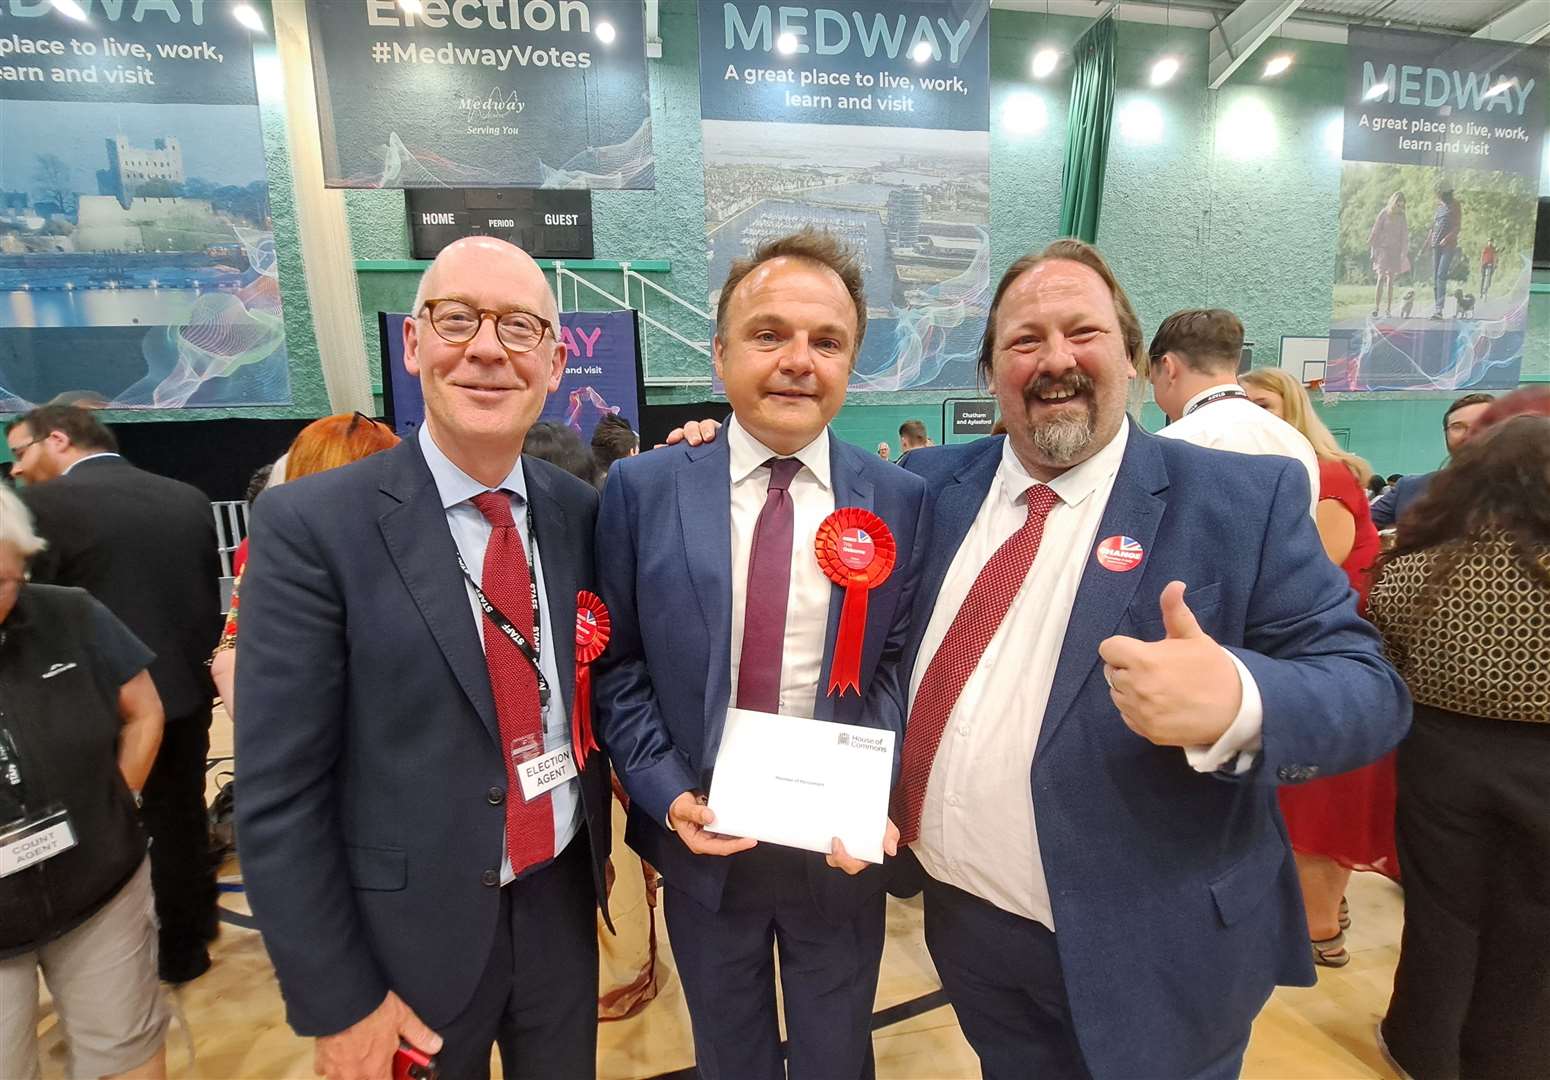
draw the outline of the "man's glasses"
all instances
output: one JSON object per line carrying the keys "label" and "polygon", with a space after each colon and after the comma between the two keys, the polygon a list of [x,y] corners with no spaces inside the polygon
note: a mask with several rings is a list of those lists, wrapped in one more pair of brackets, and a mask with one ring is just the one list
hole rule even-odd
{"label": "man's glasses", "polygon": [[426,301],[423,309],[437,335],[450,344],[465,344],[476,337],[486,316],[494,322],[498,341],[512,353],[527,353],[538,347],[546,333],[555,334],[553,324],[538,315],[522,310],[497,311],[474,307],[460,300],[440,298]]}
{"label": "man's glasses", "polygon": [[19,446],[9,448],[13,461],[19,461],[22,455],[29,449],[40,442],[45,440],[46,437],[35,438]]}

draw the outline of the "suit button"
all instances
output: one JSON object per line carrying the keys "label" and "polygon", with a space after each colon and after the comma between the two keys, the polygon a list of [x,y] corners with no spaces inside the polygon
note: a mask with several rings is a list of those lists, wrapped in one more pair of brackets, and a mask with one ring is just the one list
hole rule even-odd
{"label": "suit button", "polygon": [[504,789],[498,786],[491,786],[487,791],[487,801],[492,805],[499,805],[504,801],[505,793]]}
{"label": "suit button", "polygon": [[494,869],[488,869],[482,872],[481,881],[483,885],[493,887],[498,885],[500,880],[500,875],[498,870]]}

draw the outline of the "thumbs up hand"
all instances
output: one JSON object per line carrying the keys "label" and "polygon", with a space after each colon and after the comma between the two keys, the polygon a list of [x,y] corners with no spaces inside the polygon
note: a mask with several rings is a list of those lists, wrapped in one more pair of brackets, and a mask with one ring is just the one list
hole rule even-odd
{"label": "thumbs up hand", "polygon": [[1208,746],[1215,743],[1231,725],[1241,706],[1242,686],[1236,667],[1224,649],[1202,630],[1183,598],[1185,583],[1173,580],[1164,588],[1160,601],[1166,637],[1162,641],[1148,642],[1125,636],[1112,636],[1098,646],[1111,697],[1128,727],[1154,744],[1168,746]]}

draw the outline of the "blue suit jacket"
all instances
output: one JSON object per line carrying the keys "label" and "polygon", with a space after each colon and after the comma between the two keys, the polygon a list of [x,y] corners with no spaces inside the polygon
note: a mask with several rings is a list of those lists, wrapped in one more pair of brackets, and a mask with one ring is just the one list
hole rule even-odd
{"label": "blue suit jacket", "polygon": [[[730,858],[694,855],[664,822],[671,801],[687,789],[708,789],[729,702],[732,592],[729,449],[726,438],[694,448],[675,446],[617,462],[609,475],[597,524],[598,581],[613,622],[614,636],[595,668],[597,732],[630,799],[626,841],[671,882],[708,908],[718,909]],[[869,594],[859,694],[825,695],[844,590],[832,586],[824,666],[815,709],[817,719],[887,728],[897,732],[895,769],[903,736],[901,662],[924,532],[925,485],[920,479],[831,436],[831,474],[836,506],[869,508],[887,523],[897,542],[898,560],[890,578]],[[884,884],[878,867],[851,878],[813,853],[809,873],[820,909],[836,919]]]}
{"label": "blue suit jacket", "polygon": [[[1275,984],[1311,985],[1314,979],[1297,875],[1275,797],[1276,785],[1345,771],[1376,759],[1396,744],[1409,726],[1409,699],[1403,683],[1383,657],[1377,633],[1357,615],[1345,576],[1326,558],[1308,511],[1306,471],[1288,458],[1234,454],[1153,437],[1134,426],[1095,540],[1119,534],[1137,539],[1146,551],[1139,569],[1112,573],[1086,557],[1029,776],[1038,834],[1072,1014],[1086,1062],[1095,1077],[1212,1075],[1233,1070],[1251,1023]],[[1235,654],[1252,673],[1264,701],[1263,748],[1246,775],[1199,774],[1180,749],[1155,746],[1124,726],[1103,679],[1098,644],[1115,633],[1156,641],[1164,636],[1159,596],[1174,578],[1187,583],[1186,600],[1205,631]],[[933,498],[931,548],[916,597],[910,656],[917,651],[951,561],[977,515],[1001,460],[1002,437],[912,453],[908,467],[926,478]]]}
{"label": "blue suit jacket", "polygon": [[1401,477],[1392,488],[1373,502],[1370,509],[1373,522],[1379,529],[1393,527],[1409,506],[1426,492],[1432,479],[1436,476],[1436,472]]}
{"label": "blue suit jacket", "polygon": [[[432,1028],[452,1020],[470,1000],[488,960],[501,904],[498,877],[506,816],[507,774],[485,658],[437,488],[415,438],[390,450],[266,492],[254,515],[252,553],[242,584],[237,685],[242,706],[235,744],[244,777],[235,803],[247,892],[278,976],[292,1026],[302,1036],[335,1033],[371,1012],[391,988]],[[574,626],[577,589],[593,589],[592,540],[597,501],[594,489],[542,460],[523,458],[552,626]],[[603,863],[610,844],[607,768],[595,752],[580,776],[585,826],[598,902],[604,901]],[[574,671],[574,635],[557,632],[554,643],[560,672]],[[562,677],[559,690],[572,717],[573,679]],[[578,964],[587,958],[557,955],[545,962]]]}

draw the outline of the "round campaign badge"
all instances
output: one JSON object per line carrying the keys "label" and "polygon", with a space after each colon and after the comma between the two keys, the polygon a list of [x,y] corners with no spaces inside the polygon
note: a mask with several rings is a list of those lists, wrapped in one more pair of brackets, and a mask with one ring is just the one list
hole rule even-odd
{"label": "round campaign badge", "polygon": [[1141,544],[1130,536],[1116,535],[1102,540],[1097,547],[1096,556],[1099,565],[1113,572],[1127,572],[1139,566],[1144,556],[1144,550]]}
{"label": "round campaign badge", "polygon": [[837,554],[840,561],[848,568],[855,571],[865,571],[870,567],[875,557],[876,545],[872,538],[863,528],[852,527],[841,530]]}

